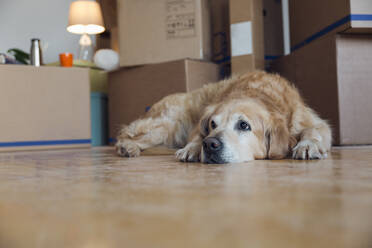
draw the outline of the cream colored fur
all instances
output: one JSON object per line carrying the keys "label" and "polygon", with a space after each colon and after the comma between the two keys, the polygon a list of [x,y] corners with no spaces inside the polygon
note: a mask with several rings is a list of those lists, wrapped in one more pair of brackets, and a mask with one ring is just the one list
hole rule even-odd
{"label": "cream colored fur", "polygon": [[[152,106],[145,116],[122,128],[118,137],[116,147],[119,155],[129,157],[139,156],[142,150],[159,145],[165,145],[172,148],[180,148],[176,153],[177,160],[191,162],[207,162],[202,144],[207,137],[217,137],[223,142],[223,149],[219,155],[219,162],[225,163],[242,162],[258,159],[281,159],[291,156],[295,159],[316,159],[325,158],[331,146],[331,131],[329,125],[304,103],[296,88],[283,78],[278,75],[257,71],[215,83],[209,84],[198,90],[188,93],[176,94],[168,96]],[[238,122],[243,120],[250,124],[251,131],[239,131],[236,126]],[[212,121],[217,125],[214,129],[211,125]]]}

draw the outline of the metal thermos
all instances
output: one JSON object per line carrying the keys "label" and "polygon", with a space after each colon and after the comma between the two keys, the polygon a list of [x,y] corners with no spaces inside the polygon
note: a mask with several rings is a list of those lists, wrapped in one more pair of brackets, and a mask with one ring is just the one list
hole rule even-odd
{"label": "metal thermos", "polygon": [[42,65],[42,54],[40,44],[40,40],[38,39],[32,39],[31,42],[30,57],[30,61],[31,65],[38,66]]}

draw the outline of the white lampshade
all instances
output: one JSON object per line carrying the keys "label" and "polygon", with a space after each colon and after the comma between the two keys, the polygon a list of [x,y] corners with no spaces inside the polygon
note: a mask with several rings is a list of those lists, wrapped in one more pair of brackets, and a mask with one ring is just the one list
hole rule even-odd
{"label": "white lampshade", "polygon": [[66,31],[77,34],[97,34],[101,33],[105,31],[102,14],[100,6],[97,2],[93,1],[86,1],[80,0],[71,3],[69,13],[69,23]]}

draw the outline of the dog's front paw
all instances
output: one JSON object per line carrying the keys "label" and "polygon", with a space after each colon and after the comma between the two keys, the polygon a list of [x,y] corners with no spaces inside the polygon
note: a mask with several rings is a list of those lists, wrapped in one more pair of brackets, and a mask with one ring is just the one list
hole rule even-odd
{"label": "dog's front paw", "polygon": [[200,160],[201,145],[197,143],[193,142],[192,142],[188,144],[182,149],[179,149],[175,154],[177,159],[183,162],[199,162]]}
{"label": "dog's front paw", "polygon": [[140,149],[133,141],[127,140],[119,140],[116,144],[116,150],[118,155],[124,157],[138,157],[140,154]]}
{"label": "dog's front paw", "polygon": [[292,158],[295,159],[306,160],[319,159],[326,158],[327,156],[326,150],[321,147],[320,147],[319,143],[311,140],[302,140],[293,148],[292,153]]}

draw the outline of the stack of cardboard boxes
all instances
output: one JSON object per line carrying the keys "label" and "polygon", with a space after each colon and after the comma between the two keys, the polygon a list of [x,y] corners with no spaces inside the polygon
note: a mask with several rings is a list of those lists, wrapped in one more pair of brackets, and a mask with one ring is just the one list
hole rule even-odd
{"label": "stack of cardboard boxes", "polygon": [[370,100],[372,92],[372,0],[315,0],[311,1],[303,0],[289,0],[291,42],[291,54],[276,60],[271,69],[278,72],[292,81],[299,88],[307,103],[312,107],[324,118],[328,119],[334,130],[334,144],[342,145],[361,144],[372,144],[372,105]]}
{"label": "stack of cardboard boxes", "polygon": [[263,15],[261,0],[144,0],[118,0],[118,22],[120,61],[121,68],[109,74],[109,132],[111,138],[115,138],[122,124],[127,124],[143,115],[153,104],[165,96],[177,92],[187,92],[202,87],[205,83],[215,82],[230,75],[230,60],[232,68],[232,73],[240,73],[264,68],[263,37]]}

